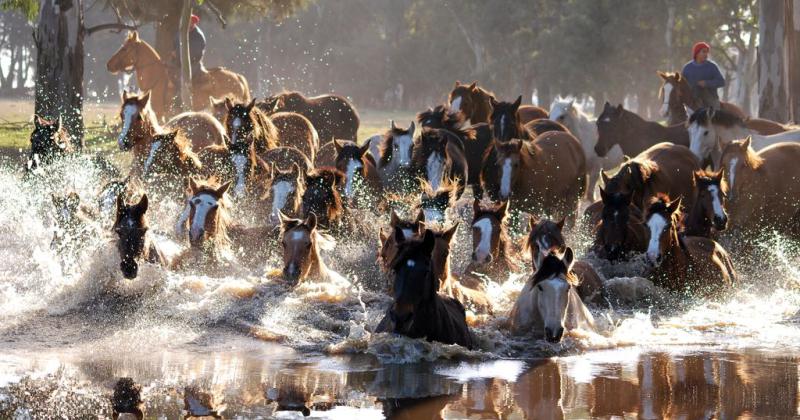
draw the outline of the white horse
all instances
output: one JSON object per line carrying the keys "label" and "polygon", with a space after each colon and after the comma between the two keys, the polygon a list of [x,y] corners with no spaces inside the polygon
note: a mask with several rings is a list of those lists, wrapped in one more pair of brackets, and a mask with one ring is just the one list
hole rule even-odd
{"label": "white horse", "polygon": [[601,170],[607,170],[615,168],[623,162],[623,152],[617,144],[603,157],[598,157],[594,147],[598,140],[598,135],[595,120],[592,120],[575,105],[574,100],[569,101],[558,99],[551,104],[549,115],[551,120],[559,122],[568,128],[581,142],[586,158],[586,163],[589,182],[585,198],[590,201],[595,201],[595,192]]}
{"label": "white horse", "polygon": [[702,108],[691,114],[688,123],[688,131],[690,139],[690,148],[692,152],[702,163],[709,159],[714,167],[718,168],[723,147],[734,140],[741,140],[751,136],[751,147],[756,151],[781,142],[800,142],[800,128],[773,135],[762,135],[755,131],[747,128],[744,120],[729,111],[710,108]]}
{"label": "white horse", "polygon": [[580,298],[577,292],[578,280],[571,271],[574,261],[574,252],[568,247],[565,252],[563,258],[551,254],[546,257],[536,271],[527,282],[523,288],[509,315],[511,323],[511,332],[516,335],[533,332],[535,336],[544,337],[547,341],[556,343],[561,341],[565,331],[576,329],[595,330],[593,317]]}

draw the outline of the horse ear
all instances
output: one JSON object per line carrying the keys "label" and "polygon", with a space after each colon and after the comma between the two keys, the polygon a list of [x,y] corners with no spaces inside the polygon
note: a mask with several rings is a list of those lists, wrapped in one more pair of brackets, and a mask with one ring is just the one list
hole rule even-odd
{"label": "horse ear", "polygon": [[716,113],[716,109],[715,108],[710,106],[707,110],[707,115],[709,120],[712,120]]}
{"label": "horse ear", "polygon": [[395,122],[392,118],[390,121],[390,129],[393,130],[397,130],[397,127]]}
{"label": "horse ear", "polygon": [[344,145],[343,144],[341,140],[335,139],[334,140],[334,144],[337,155],[342,151]]}
{"label": "horse ear", "polygon": [[567,272],[571,272],[573,265],[575,261],[574,252],[571,247],[567,247],[563,257],[562,261],[565,265],[567,269]]}
{"label": "horse ear", "polygon": [[445,240],[445,241],[449,243],[452,239],[457,230],[459,224],[457,221],[452,227],[444,232],[442,236]]}
{"label": "horse ear", "polygon": [[498,211],[502,216],[505,216],[507,213],[509,205],[509,200],[504,200],[506,201],[502,201]]}
{"label": "horse ear", "polygon": [[304,224],[308,226],[309,229],[313,231],[316,228],[317,224],[317,218],[315,214],[316,213],[311,212],[307,217],[304,222]]}
{"label": "horse ear", "polygon": [[256,98],[253,98],[250,103],[246,106],[247,111],[250,112],[254,107],[256,102]]}
{"label": "horse ear", "polygon": [[568,106],[570,109],[574,108],[575,101],[574,97],[568,104]]}
{"label": "horse ear", "polygon": [[750,135],[748,135],[746,139],[742,142],[742,149],[745,150],[749,149],[751,145],[752,140],[752,136]]}
{"label": "horse ear", "polygon": [[398,227],[394,227],[394,235],[395,243],[399,244],[405,241],[405,237],[403,231]]}
{"label": "horse ear", "polygon": [[430,229],[426,229],[424,234],[422,243],[421,250],[424,255],[430,256],[432,253],[435,246],[435,237],[434,233]]}
{"label": "horse ear", "polygon": [[514,109],[516,110],[520,107],[522,99],[522,95],[519,95],[518,97],[513,104],[512,103]]}
{"label": "horse ear", "polygon": [[724,167],[721,167],[713,177],[717,182],[721,182],[724,177]]}
{"label": "horse ear", "polygon": [[281,224],[285,226],[287,224],[292,220],[291,218],[283,213],[282,210],[278,210],[278,214]]}
{"label": "horse ear", "polygon": [[605,190],[601,187],[599,187],[600,194],[601,198],[601,201],[605,203],[606,202],[608,201],[608,195],[607,195]]}
{"label": "horse ear", "polygon": [[671,214],[675,213],[680,207],[681,205],[682,197],[677,198],[679,199],[674,200],[668,204],[668,212]]}
{"label": "horse ear", "polygon": [[529,230],[533,230],[539,222],[539,218],[535,215],[533,214],[529,214],[529,221],[528,226],[529,224]]}
{"label": "horse ear", "polygon": [[557,228],[558,226],[559,231],[563,231],[563,229],[565,225],[565,217],[562,217],[556,224]]}
{"label": "horse ear", "polygon": [[290,167],[290,172],[296,175],[302,174],[303,172],[300,167],[296,162],[293,162],[291,166]]}
{"label": "horse ear", "polygon": [[62,125],[62,117],[63,116],[59,115],[55,122],[55,127],[56,131],[60,130]]}
{"label": "horse ear", "polygon": [[379,241],[381,246],[388,240],[389,236],[389,235],[385,233],[383,227],[381,227],[379,231]]}
{"label": "horse ear", "polygon": [[620,112],[621,114],[624,109],[622,104],[618,104],[617,108],[616,106],[616,111],[619,115]]}
{"label": "horse ear", "polygon": [[397,214],[394,209],[392,209],[390,217],[390,226],[392,227],[396,227],[400,222],[400,218]]}
{"label": "horse ear", "polygon": [[361,157],[364,157],[369,150],[370,148],[370,141],[367,141],[361,146],[359,152]]}
{"label": "horse ear", "polygon": [[497,100],[493,97],[490,97],[490,103],[494,109],[495,108],[496,108],[498,104]]}
{"label": "horse ear", "polygon": [[135,206],[137,211],[140,215],[143,215],[147,210],[149,206],[149,201],[146,193],[144,194],[143,194],[139,201]]}
{"label": "horse ear", "polygon": [[454,89],[459,87],[461,84],[460,80],[456,80],[454,85]]}
{"label": "horse ear", "polygon": [[677,82],[681,82],[683,78],[681,72],[676,72],[674,73],[674,77],[676,81]]}
{"label": "horse ear", "polygon": [[233,181],[229,181],[221,185],[216,191],[216,193],[220,198],[223,197],[232,184]]}
{"label": "horse ear", "polygon": [[198,185],[196,180],[192,177],[189,177],[189,187],[193,195],[196,191],[200,190],[199,189],[199,185]]}
{"label": "horse ear", "polygon": [[415,222],[418,226],[421,226],[425,221],[425,215],[423,210],[421,209],[420,209],[417,214],[417,216]]}
{"label": "horse ear", "polygon": [[477,87],[477,81],[473,81],[469,86],[470,91],[471,90],[475,90]]}
{"label": "horse ear", "polygon": [[600,172],[601,178],[603,182],[604,183],[602,184],[607,186],[611,178],[605,171],[606,170],[601,169]]}
{"label": "horse ear", "polygon": [[612,107],[610,103],[607,101],[605,101],[604,106],[604,110],[610,109]]}
{"label": "horse ear", "polygon": [[41,126],[45,125],[44,122],[43,118],[42,118],[38,115],[34,114],[34,124],[36,128],[40,128]]}
{"label": "horse ear", "polygon": [[409,135],[413,138],[415,132],[416,126],[414,121],[412,121],[408,129]]}
{"label": "horse ear", "polygon": [[226,108],[228,111],[233,108],[234,105],[232,100],[230,97],[226,96],[224,99],[224,103]]}
{"label": "horse ear", "polygon": [[139,41],[139,35],[138,31],[133,31],[129,34],[129,38],[134,41]]}
{"label": "horse ear", "polygon": [[138,99],[138,102],[140,106],[140,108],[142,108],[146,107],[149,102],[151,92],[147,91],[142,97]]}
{"label": "horse ear", "polygon": [[124,194],[120,193],[117,196],[116,204],[117,208],[117,214],[118,214],[122,213],[125,209],[126,208]]}

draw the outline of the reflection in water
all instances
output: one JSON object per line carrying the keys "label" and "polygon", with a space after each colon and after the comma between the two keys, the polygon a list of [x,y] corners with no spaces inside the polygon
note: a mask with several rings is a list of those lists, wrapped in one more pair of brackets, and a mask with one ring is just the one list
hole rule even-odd
{"label": "reflection in water", "polygon": [[[493,419],[519,418],[538,419],[637,417],[642,419],[683,418],[795,417],[798,409],[798,358],[794,355],[776,355],[753,350],[734,352],[640,352],[623,349],[589,353],[566,358],[531,360],[516,378],[509,377],[509,363],[489,362],[482,364],[445,362],[408,364],[378,364],[370,356],[305,358],[299,363],[296,356],[265,347],[254,348],[243,342],[238,351],[201,352],[177,351],[131,356],[107,354],[88,358],[85,354],[77,361],[65,356],[45,355],[35,358],[2,357],[4,373],[25,372],[32,375],[21,380],[6,375],[7,386],[0,388],[0,418],[27,415],[46,418],[61,414],[71,418],[91,413],[110,416],[112,388],[118,377],[129,376],[142,385],[147,417],[179,418],[185,415],[184,402],[188,388],[198,401],[213,400],[218,407],[225,406],[224,416],[261,417],[310,415],[326,418],[360,418],[432,419],[449,418]],[[467,377],[464,372],[480,372],[480,377]]]}

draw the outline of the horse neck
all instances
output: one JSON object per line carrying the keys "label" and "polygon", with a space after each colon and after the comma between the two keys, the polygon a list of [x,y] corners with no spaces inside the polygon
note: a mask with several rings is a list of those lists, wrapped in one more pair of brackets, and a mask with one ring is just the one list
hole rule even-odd
{"label": "horse neck", "polygon": [[324,280],[328,279],[329,275],[329,271],[327,266],[322,259],[319,254],[319,250],[317,246],[316,241],[309,256],[309,267],[308,276],[314,279]]}
{"label": "horse neck", "polygon": [[149,90],[165,77],[165,71],[163,64],[159,55],[150,45],[142,40],[137,49],[136,61],[134,63],[134,68],[136,72],[137,82],[139,86],[142,90]]}
{"label": "horse neck", "polygon": [[492,106],[488,95],[481,90],[472,95],[473,107],[472,115],[468,116],[471,124],[484,123],[489,123]]}
{"label": "horse neck", "polygon": [[668,113],[669,111],[669,115],[668,124],[673,125],[679,123],[684,122],[688,119],[688,115],[685,107],[683,103],[674,104],[670,103]]}
{"label": "horse neck", "polygon": [[695,203],[686,217],[684,233],[687,235],[694,236],[710,237],[711,231],[711,221],[706,216],[699,201],[695,198]]}

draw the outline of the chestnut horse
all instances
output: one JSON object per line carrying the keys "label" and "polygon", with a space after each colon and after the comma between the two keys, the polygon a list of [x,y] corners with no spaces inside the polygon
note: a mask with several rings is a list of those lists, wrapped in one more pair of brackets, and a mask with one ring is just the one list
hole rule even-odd
{"label": "chestnut horse", "polygon": [[800,199],[800,185],[797,181],[800,177],[800,143],[781,143],[770,146],[757,153],[752,147],[752,141],[749,137],[742,141],[732,141],[723,149],[720,166],[724,169],[729,191],[727,209],[731,228],[753,233],[766,228],[773,228],[780,232],[788,232],[795,222],[794,217],[797,212]]}
{"label": "chestnut horse", "polygon": [[306,173],[305,178],[304,192],[301,199],[301,218],[307,218],[313,213],[318,223],[326,229],[331,229],[343,220],[345,211],[339,190],[344,187],[345,175],[334,167],[318,167]]}
{"label": "chestnut horse", "polygon": [[689,147],[689,134],[683,123],[673,125],[665,127],[656,122],[649,122],[632,112],[624,109],[621,104],[615,107],[606,102],[603,111],[596,122],[598,138],[594,149],[598,157],[605,157],[614,145],[618,145],[626,156],[635,156],[657,143],[668,141],[672,143]]}
{"label": "chestnut horse", "polygon": [[329,269],[319,254],[319,250],[332,250],[335,244],[332,238],[319,232],[317,228],[317,217],[312,213],[303,220],[289,218],[281,214],[281,229],[280,242],[283,249],[283,278],[292,286],[310,280],[323,282],[333,280],[345,280],[339,274]]}
{"label": "chestnut horse", "polygon": [[[664,72],[658,71],[657,74],[662,79],[662,84],[659,90],[659,97],[662,101],[661,112],[662,116],[668,118],[667,124],[672,125],[684,122],[688,119],[687,107],[690,113],[702,107],[692,93],[690,85],[680,72]],[[747,118],[745,112],[739,107],[732,103],[721,101],[720,104],[722,109],[732,113],[743,119]]]}
{"label": "chestnut horse", "polygon": [[225,121],[229,144],[227,144],[230,154],[231,161],[235,174],[235,183],[233,191],[235,196],[242,196],[245,192],[248,179],[256,168],[257,157],[263,158],[264,154],[278,146],[278,131],[267,116],[259,109],[255,107],[255,99],[248,104],[225,102],[228,112]]}
{"label": "chestnut horse", "polygon": [[386,230],[382,227],[379,232],[379,245],[378,262],[383,271],[387,273],[391,270],[391,266],[389,265],[397,253],[399,244],[395,238],[400,237],[404,240],[416,237],[421,237],[424,232],[424,226],[425,218],[423,212],[420,210],[414,220],[403,220],[393,209],[391,212],[389,228]]}
{"label": "chestnut horse", "polygon": [[355,142],[347,140],[334,140],[334,144],[337,151],[337,155],[335,163],[336,168],[345,175],[344,187],[342,191],[343,198],[348,201],[354,200],[360,191],[367,195],[367,202],[374,202],[379,199],[381,188],[381,181],[372,156],[368,153],[369,143],[359,147]]}
{"label": "chestnut horse", "polygon": [[320,143],[325,144],[335,139],[356,140],[360,122],[359,116],[354,106],[344,97],[331,94],[307,98],[298,92],[285,92],[266,98],[264,106],[270,115],[279,112],[293,112],[303,115],[312,123],[318,134]]}
{"label": "chestnut horse", "polygon": [[507,219],[508,213],[508,201],[497,204],[489,203],[483,203],[478,199],[474,199],[473,204],[472,235],[473,239],[473,251],[471,255],[471,262],[466,271],[471,272],[475,271],[486,274],[498,280],[500,276],[515,272],[520,268],[512,258],[511,252],[511,240],[508,233]]}
{"label": "chestnut horse", "polygon": [[511,139],[529,139],[533,136],[525,129],[519,113],[519,109],[522,97],[520,95],[514,103],[504,102],[498,102],[492,98],[492,112],[490,117],[493,139],[499,142],[505,142]]}
{"label": "chestnut horse", "polygon": [[533,141],[513,139],[503,143],[497,142],[485,154],[481,177],[482,188],[489,198],[495,201],[511,200],[516,209],[539,214],[547,214],[551,216],[566,217],[569,223],[574,223],[579,201],[586,189],[586,175],[585,158],[579,142],[569,133],[550,131],[539,136]]}
{"label": "chestnut horse", "polygon": [[465,154],[464,145],[458,137],[449,130],[429,128],[424,128],[416,140],[412,152],[412,163],[413,171],[421,175],[431,186],[433,190],[437,190],[442,183],[451,180],[458,184],[457,198],[461,198],[467,181],[469,170]]}
{"label": "chestnut horse", "polygon": [[389,128],[379,139],[370,141],[370,152],[377,161],[378,171],[384,188],[396,192],[411,190],[412,184],[411,162],[416,124],[412,121],[407,129],[399,128],[392,119]]}
{"label": "chestnut horse", "polygon": [[[115,73],[132,69],[136,72],[137,84],[142,91],[152,92],[153,98],[152,107],[156,117],[161,120],[174,113],[173,102],[177,94],[176,88],[170,84],[172,70],[149,44],[140,39],[137,31],[131,31],[128,35],[120,48],[107,62],[107,71]],[[192,83],[192,104],[194,110],[201,110],[207,108],[209,96],[218,97],[224,97],[229,95],[241,101],[247,102],[251,99],[248,85],[243,76],[229,71],[223,68],[212,68],[203,74],[194,76]]]}
{"label": "chestnut horse", "polygon": [[649,241],[646,255],[649,262],[655,265],[655,270],[651,277],[655,284],[673,291],[696,293],[707,295],[731,286],[737,277],[731,260],[726,251],[716,242],[708,238],[692,236],[680,236],[679,229],[682,217],[680,209],[680,199],[670,201],[669,196],[661,194],[654,198],[647,211],[646,221],[649,231]]}
{"label": "chestnut horse", "polygon": [[697,187],[697,196],[685,219],[683,233],[690,236],[712,237],[712,228],[717,232],[727,229],[728,217],[726,210],[728,186],[724,178],[724,169],[716,172],[704,171],[698,171],[694,173],[694,181]]}
{"label": "chestnut horse", "polygon": [[[452,111],[462,114],[469,124],[486,123],[490,123],[490,116],[492,112],[492,99],[496,99],[494,94],[478,86],[476,81],[469,85],[460,83],[460,81],[456,81],[453,89],[448,96],[448,103]],[[521,124],[525,124],[536,119],[548,118],[548,114],[546,110],[532,105],[524,105],[519,108]]]}
{"label": "chestnut horse", "polygon": [[175,264],[176,268],[187,268],[187,264],[194,262],[201,266],[208,264],[214,265],[221,261],[225,253],[230,252],[231,241],[228,232],[230,222],[229,205],[226,192],[231,185],[231,181],[221,185],[212,178],[202,182],[197,182],[194,178],[190,178],[188,192],[189,197],[176,225],[176,234],[181,240],[185,237],[188,229],[190,248],[176,257]]}

